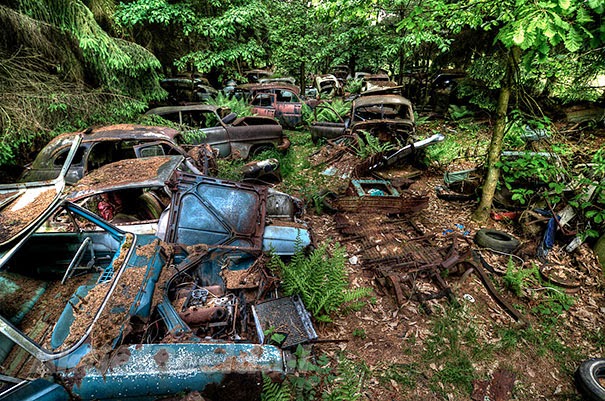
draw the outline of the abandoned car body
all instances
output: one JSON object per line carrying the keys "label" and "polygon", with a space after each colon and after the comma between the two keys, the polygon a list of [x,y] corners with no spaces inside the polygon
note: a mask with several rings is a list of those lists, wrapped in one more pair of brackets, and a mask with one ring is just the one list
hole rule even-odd
{"label": "abandoned car body", "polygon": [[18,181],[27,182],[54,180],[60,172],[70,148],[76,137],[82,135],[82,139],[66,177],[67,183],[74,183],[91,171],[104,165],[119,160],[158,155],[180,155],[184,156],[190,168],[197,172],[206,173],[197,168],[194,161],[188,157],[187,152],[177,144],[176,140],[180,134],[179,131],[170,128],[122,124],[86,130],[82,133],[68,133],[60,135],[51,140],[39,153],[30,167],[29,166]]}
{"label": "abandoned car body", "polygon": [[291,144],[285,135],[282,128],[273,118],[252,116],[237,118],[236,113],[228,113],[228,109],[220,108],[209,105],[190,105],[188,106],[160,107],[149,110],[146,114],[158,115],[168,120],[191,127],[191,129],[184,132],[183,137],[192,144],[207,144],[218,151],[220,157],[235,155],[245,158],[259,150],[269,148],[275,148],[281,151],[287,150]]}
{"label": "abandoned car body", "polygon": [[[303,212],[303,206],[301,201],[287,194],[265,187],[217,179],[190,173],[183,164],[183,156],[157,156],[143,159],[125,160],[106,165],[86,176],[71,189],[68,199],[129,232],[155,234],[166,242],[190,245],[201,244],[217,244],[259,249],[273,252],[279,255],[290,255],[295,252],[297,244],[304,247],[310,244],[310,233],[304,225],[296,222]],[[187,227],[183,226],[189,217],[195,220],[186,223]],[[110,182],[106,177],[114,177]],[[125,170],[129,174],[121,174]]]}
{"label": "abandoned car body", "polygon": [[299,96],[299,89],[293,85],[283,84],[277,84],[267,84],[250,87],[250,92],[253,96],[251,103],[253,113],[263,116],[271,117],[276,119],[283,125],[290,128],[294,128],[302,122],[302,107],[303,103]]}
{"label": "abandoned car body", "polygon": [[[229,235],[215,235],[215,245],[199,245],[186,249],[165,244],[155,236],[134,234],[123,231],[75,204],[62,200],[65,168],[53,183],[28,183],[0,187],[1,201],[0,218],[4,223],[0,238],[0,361],[2,368],[0,383],[3,399],[30,400],[100,400],[155,399],[197,390],[210,399],[240,400],[258,398],[262,373],[280,376],[285,375],[285,351],[278,346],[264,344],[263,334],[276,310],[264,306],[284,298],[264,300],[273,291],[257,276],[263,272],[259,260],[260,243]],[[297,316],[292,316],[295,341],[291,346],[316,338],[304,307]],[[245,225],[256,234],[259,219]],[[67,159],[73,158],[79,143],[74,142]],[[190,192],[181,199],[188,205],[194,195]],[[245,203],[250,200],[246,192],[240,199]]]}
{"label": "abandoned car body", "polygon": [[343,93],[343,89],[341,84],[335,76],[331,74],[326,74],[315,77],[315,87],[320,97],[326,97],[330,98],[336,96],[341,96]]}
{"label": "abandoned car body", "polygon": [[414,116],[411,101],[399,95],[373,95],[359,97],[353,101],[350,117],[340,123],[315,122],[311,124],[310,129],[312,139],[315,143],[321,138],[332,139],[346,135],[354,134],[364,131],[376,137],[383,142],[390,142],[396,145],[405,145],[412,140],[415,130]]}
{"label": "abandoned car body", "polygon": [[160,83],[161,87],[168,92],[168,102],[175,105],[187,102],[201,102],[216,97],[218,91],[212,87],[206,79],[201,77],[184,77],[169,78],[163,79]]}

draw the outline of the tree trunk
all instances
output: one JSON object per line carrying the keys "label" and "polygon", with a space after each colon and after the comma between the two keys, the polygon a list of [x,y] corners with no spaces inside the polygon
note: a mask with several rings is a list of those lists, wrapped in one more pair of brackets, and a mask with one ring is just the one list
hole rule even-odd
{"label": "tree trunk", "polygon": [[300,65],[299,72],[299,76],[300,82],[299,80],[300,92],[303,97],[305,94],[306,84],[306,80],[305,63],[303,60]]}
{"label": "tree trunk", "polygon": [[498,101],[496,120],[494,130],[488,151],[487,166],[487,170],[482,190],[481,199],[479,204],[472,216],[472,219],[478,222],[484,222],[488,219],[491,209],[493,200],[500,174],[500,170],[497,166],[502,150],[502,145],[506,127],[506,120],[509,101],[517,64],[520,56],[520,49],[514,46],[510,51],[506,75],[501,88]]}

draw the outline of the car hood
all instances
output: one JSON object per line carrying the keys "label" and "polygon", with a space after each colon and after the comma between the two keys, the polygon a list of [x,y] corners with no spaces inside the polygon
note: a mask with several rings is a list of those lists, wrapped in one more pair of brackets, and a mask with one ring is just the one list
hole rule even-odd
{"label": "car hood", "polygon": [[[78,134],[73,142],[65,162],[58,177],[55,180],[12,184],[0,185],[0,248],[4,247],[18,239],[29,235],[36,229],[37,225],[51,213],[62,198],[65,187],[65,175],[71,164],[82,138]],[[3,257],[0,264],[4,262]]]}
{"label": "car hood", "polygon": [[128,159],[108,164],[93,171],[77,182],[71,189],[68,195],[68,199],[72,201],[77,201],[90,196],[113,191],[120,189],[149,188],[162,188],[185,159],[184,156],[158,156],[135,159]]}

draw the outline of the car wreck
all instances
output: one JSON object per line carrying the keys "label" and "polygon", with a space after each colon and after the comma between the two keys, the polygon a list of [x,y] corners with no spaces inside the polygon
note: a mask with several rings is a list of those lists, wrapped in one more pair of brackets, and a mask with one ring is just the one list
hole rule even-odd
{"label": "car wreck", "polygon": [[273,82],[275,83],[249,84],[240,85],[236,88],[237,96],[249,99],[253,114],[276,119],[282,125],[289,128],[294,128],[302,122],[302,106],[303,102],[299,96],[300,91],[298,87],[289,83]]}
{"label": "car wreck", "polygon": [[321,139],[332,139],[347,135],[351,135],[364,131],[376,137],[382,142],[390,142],[394,144],[407,144],[415,132],[415,124],[412,103],[407,99],[399,95],[387,94],[389,95],[371,95],[359,97],[353,101],[350,114],[344,121],[338,123],[324,122],[315,122],[311,124],[310,129],[312,139],[314,143]]}
{"label": "car wreck", "polygon": [[180,155],[184,157],[190,169],[197,173],[207,173],[202,166],[196,166],[196,161],[188,155],[187,151],[177,143],[182,133],[172,128],[124,124],[95,128],[90,128],[82,132],[66,133],[53,138],[39,153],[31,165],[27,166],[19,181],[24,182],[31,182],[52,180],[57,178],[64,164],[72,144],[76,138],[81,137],[79,146],[65,178],[68,183],[74,183],[90,172],[106,164],[120,160],[160,155]]}
{"label": "car wreck", "polygon": [[[27,400],[104,400],[152,399],[198,391],[207,399],[238,400],[259,398],[262,373],[276,377],[285,376],[288,349],[317,337],[299,298],[275,298],[273,283],[263,265],[262,236],[266,231],[262,199],[250,189],[231,184],[208,188],[204,177],[184,176],[173,183],[181,195],[173,199],[172,212],[178,221],[169,227],[168,236],[179,244],[168,244],[155,236],[126,232],[74,203],[64,200],[65,184],[64,178],[80,144],[74,140],[61,173],[54,181],[0,186],[0,284],[0,363],[4,366],[0,382],[4,399]],[[212,195],[227,199],[229,218],[239,225],[237,230],[204,231],[204,222],[216,221],[217,216],[191,212],[198,206],[212,207],[206,202]],[[280,345],[269,345],[264,335],[278,314],[288,313],[287,339]],[[238,221],[239,211],[251,209],[255,219]],[[280,249],[279,240],[271,248]]]}
{"label": "car wreck", "polygon": [[245,158],[267,148],[275,148],[280,151],[284,151],[289,148],[290,142],[284,134],[281,126],[272,118],[260,116],[248,116],[238,118],[236,113],[230,113],[228,109],[218,107],[210,105],[190,105],[188,106],[176,106],[160,107],[149,110],[145,114],[158,115],[165,119],[190,127],[181,133],[181,140],[194,145],[206,144],[217,150],[219,157],[237,156]]}
{"label": "car wreck", "polygon": [[326,74],[315,77],[315,87],[319,96],[323,98],[331,98],[335,96],[341,96],[343,93],[343,89],[340,81],[334,75],[330,74]]}
{"label": "car wreck", "polygon": [[[307,227],[297,221],[304,211],[302,201],[287,194],[267,187],[216,179],[191,173],[185,164],[182,156],[157,156],[143,159],[125,160],[105,165],[82,179],[71,188],[67,198],[71,201],[125,230],[131,232],[157,235],[163,241],[190,245],[216,243],[218,237],[223,236],[232,247],[236,237],[263,250],[282,255],[294,254],[297,241],[304,246],[310,244],[310,236]],[[193,212],[198,220],[190,224],[189,234],[185,239],[178,234],[187,230],[180,226]],[[187,197],[185,193],[193,188],[207,196]],[[187,204],[183,205],[183,198],[189,199]]]}
{"label": "car wreck", "polygon": [[178,76],[176,77],[163,79],[160,83],[161,87],[168,92],[168,102],[175,105],[188,102],[201,102],[216,97],[218,91],[211,86],[207,79],[200,77]]}

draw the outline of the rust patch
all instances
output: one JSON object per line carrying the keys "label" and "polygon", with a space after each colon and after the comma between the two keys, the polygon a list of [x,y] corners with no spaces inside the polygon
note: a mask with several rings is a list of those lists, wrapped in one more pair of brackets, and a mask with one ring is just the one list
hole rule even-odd
{"label": "rust patch", "polygon": [[164,349],[160,349],[154,356],[154,359],[157,364],[160,368],[165,368],[167,362],[169,358],[169,356],[168,352]]}
{"label": "rust patch", "polygon": [[257,345],[252,348],[251,353],[254,356],[258,359],[260,359],[262,356],[264,352],[264,349],[260,346]]}
{"label": "rust patch", "polygon": [[115,351],[112,355],[109,366],[111,368],[115,368],[128,362],[131,356],[131,353],[128,347],[121,347]]}

